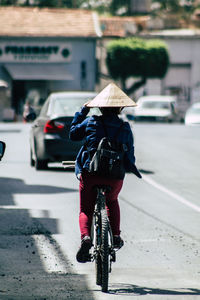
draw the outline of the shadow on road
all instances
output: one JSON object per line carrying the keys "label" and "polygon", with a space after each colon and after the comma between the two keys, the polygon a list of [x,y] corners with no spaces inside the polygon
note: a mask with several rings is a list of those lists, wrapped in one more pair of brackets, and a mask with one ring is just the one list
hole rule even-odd
{"label": "shadow on road", "polygon": [[154,174],[155,172],[150,170],[140,169],[139,170],[140,172],[144,174]]}
{"label": "shadow on road", "polygon": [[23,180],[19,179],[13,178],[0,177],[0,192],[1,190],[0,199],[0,205],[12,205],[14,204],[13,199],[13,194],[55,194],[59,193],[76,192],[77,190],[78,189],[64,188],[54,186],[42,185],[31,185],[25,184]]}
{"label": "shadow on road", "polygon": [[[137,295],[163,295],[180,295],[195,296],[200,295],[200,289],[188,288],[167,289],[161,289],[157,288],[145,287],[129,284],[119,284],[121,283],[113,285],[112,285],[110,290],[109,293],[112,294],[119,295],[130,296],[130,294]],[[115,287],[116,285],[116,289]]]}
{"label": "shadow on road", "polygon": [[[14,198],[14,194],[34,194],[46,194],[50,193],[54,194],[71,192],[75,192],[75,189],[62,188],[54,186],[42,185],[27,185],[22,179],[6,178],[0,178],[0,270],[0,299],[24,300],[77,299],[82,299],[93,300],[94,298],[87,285],[85,276],[76,274],[73,269],[73,265],[52,235],[59,234],[59,220],[55,218],[50,217],[48,210],[38,210],[39,217],[32,217],[28,209],[23,209],[15,206]],[[37,211],[37,203],[35,208]]]}

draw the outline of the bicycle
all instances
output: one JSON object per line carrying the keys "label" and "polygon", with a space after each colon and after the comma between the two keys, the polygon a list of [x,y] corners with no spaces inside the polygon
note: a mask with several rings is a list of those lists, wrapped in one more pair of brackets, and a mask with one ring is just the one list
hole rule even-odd
{"label": "bicycle", "polygon": [[[116,251],[114,247],[113,235],[112,232],[106,208],[106,192],[109,192],[111,189],[111,187],[107,185],[96,185],[95,187],[97,194],[96,198],[96,202],[93,217],[93,222],[91,230],[92,245],[93,245],[91,252],[88,257],[88,261],[95,261],[96,284],[101,286],[102,292],[107,292],[108,290],[109,273],[111,272],[112,268],[111,269],[112,263],[116,261]],[[70,168],[74,167],[74,162],[70,161],[63,161],[62,163],[65,168]]]}

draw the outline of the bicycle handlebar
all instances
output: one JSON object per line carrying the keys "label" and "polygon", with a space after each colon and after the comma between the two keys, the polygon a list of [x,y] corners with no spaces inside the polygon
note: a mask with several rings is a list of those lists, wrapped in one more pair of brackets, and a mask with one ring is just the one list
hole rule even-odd
{"label": "bicycle handlebar", "polygon": [[75,168],[75,161],[62,161],[62,164],[64,168]]}

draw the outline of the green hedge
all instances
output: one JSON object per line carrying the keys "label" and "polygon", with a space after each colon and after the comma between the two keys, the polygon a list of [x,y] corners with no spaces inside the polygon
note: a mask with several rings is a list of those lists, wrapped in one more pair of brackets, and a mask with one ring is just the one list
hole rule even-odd
{"label": "green hedge", "polygon": [[166,45],[163,41],[157,40],[147,40],[136,38],[129,38],[127,39],[122,39],[111,41],[107,46],[107,55],[106,62],[110,75],[115,79],[121,78],[125,79],[131,76],[137,77],[154,78],[163,78],[167,71],[169,63],[169,59],[168,50]]}

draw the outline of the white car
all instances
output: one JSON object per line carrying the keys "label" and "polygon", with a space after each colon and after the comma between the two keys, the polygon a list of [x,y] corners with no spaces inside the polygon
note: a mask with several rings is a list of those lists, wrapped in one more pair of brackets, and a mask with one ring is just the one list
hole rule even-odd
{"label": "white car", "polygon": [[200,102],[196,102],[198,103],[194,103],[186,112],[185,117],[185,124],[188,125],[200,125]]}
{"label": "white car", "polygon": [[172,96],[162,95],[152,95],[150,96],[143,96],[138,99],[137,103],[137,107],[131,110],[126,112],[128,118],[131,119],[131,114],[133,115],[133,119],[137,121],[137,120],[146,121],[144,120],[151,121],[160,121],[171,122],[175,120],[177,116],[176,107],[176,98]]}

